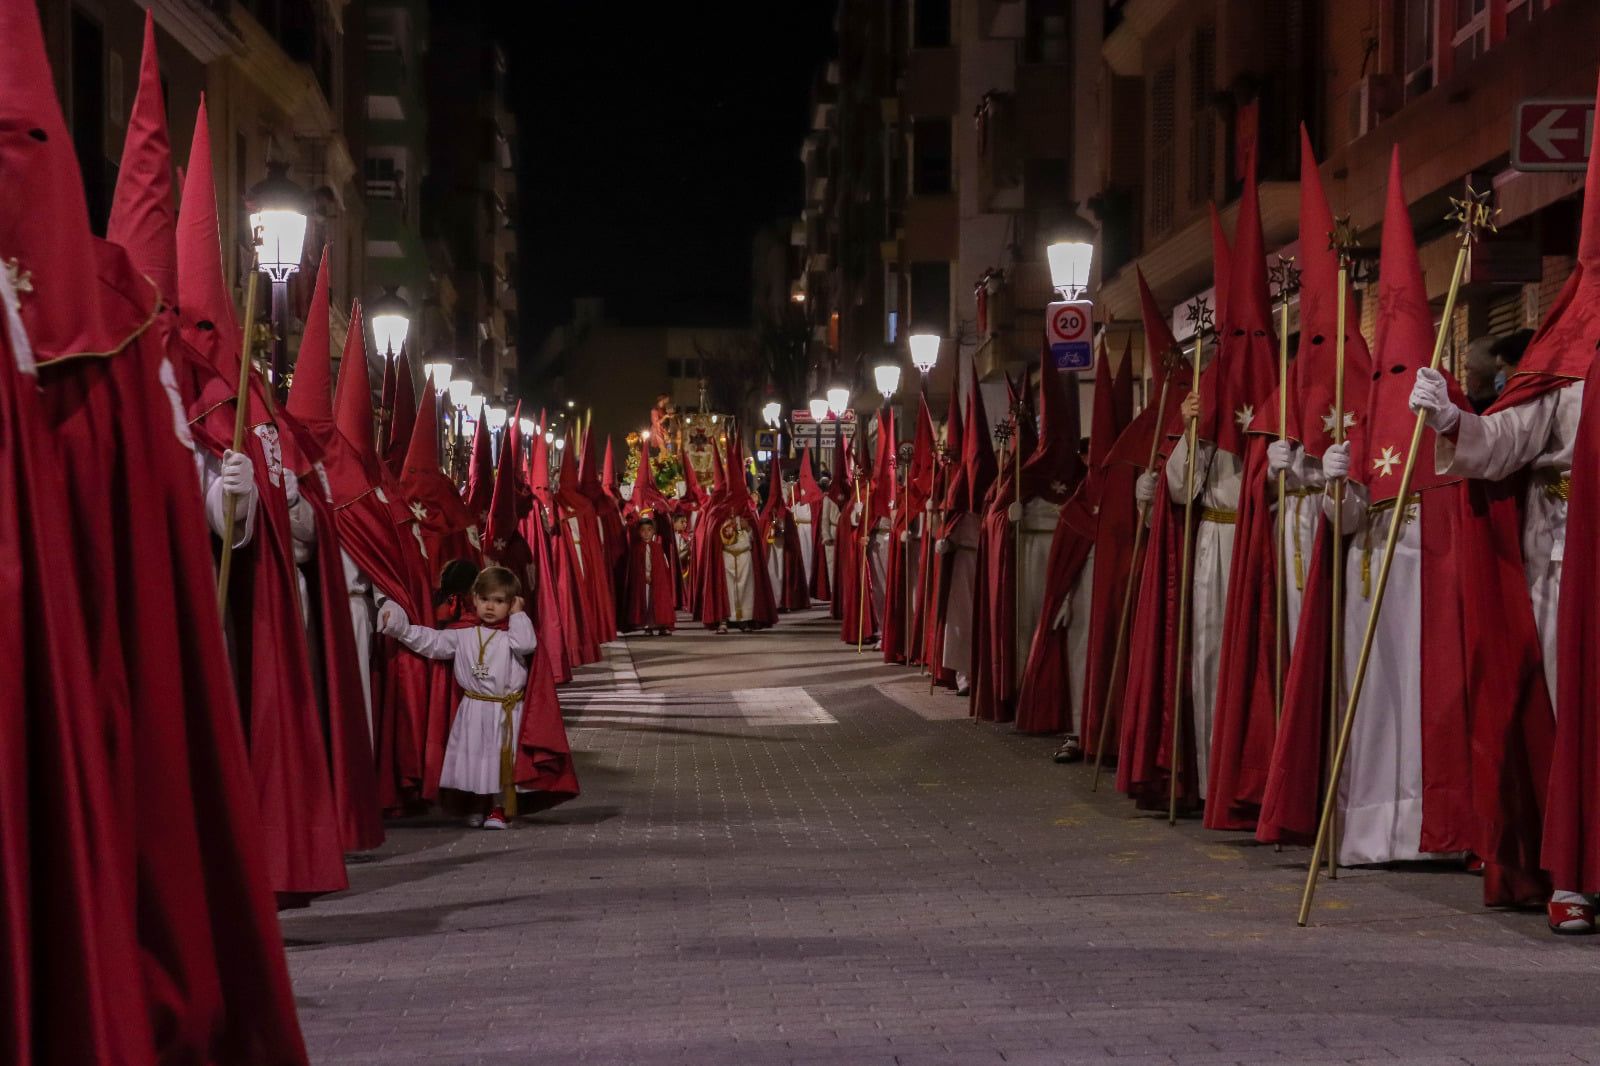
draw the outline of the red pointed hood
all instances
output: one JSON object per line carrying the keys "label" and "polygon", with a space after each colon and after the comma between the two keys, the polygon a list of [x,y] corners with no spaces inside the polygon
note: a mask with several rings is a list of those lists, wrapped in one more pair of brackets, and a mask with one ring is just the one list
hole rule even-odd
{"label": "red pointed hood", "polygon": [[[1296,358],[1291,369],[1289,408],[1289,436],[1301,442],[1309,456],[1320,457],[1333,442],[1337,341],[1338,260],[1329,239],[1335,225],[1306,129],[1301,125],[1301,193],[1299,227],[1300,331]],[[1360,330],[1353,293],[1347,295],[1344,407],[1347,430],[1359,420],[1364,409],[1372,359]],[[1269,417],[1271,434],[1276,435],[1278,416],[1275,403]]]}
{"label": "red pointed hood", "polygon": [[205,98],[202,94],[193,135],[177,227],[178,304],[183,320],[199,328],[195,345],[229,381],[238,377],[238,348],[240,333],[233,301],[223,273],[217,205],[212,166],[211,143]]}
{"label": "red pointed hood", "polygon": [[1214,266],[1214,313],[1216,325],[1220,331],[1230,306],[1232,271],[1232,250],[1221,220],[1220,213],[1214,201],[1209,204]]}
{"label": "red pointed hood", "polygon": [[871,512],[872,523],[889,517],[897,492],[895,469],[897,458],[896,428],[891,407],[886,402],[878,411],[877,443],[873,462]]}
{"label": "red pointed hood", "polygon": [[[685,499],[697,508],[705,505],[709,497],[699,480],[692,463],[686,453],[683,457],[683,468],[685,488]],[[649,446],[648,442],[643,442],[643,450],[648,454]]]}
{"label": "red pointed hood", "polygon": [[[649,515],[660,524],[662,519],[670,514],[670,505],[655,484],[656,476],[648,447],[642,447],[639,467],[629,503],[629,509],[643,517]],[[608,459],[610,454],[610,442],[608,438]]]}
{"label": "red pointed hood", "polygon": [[[1090,467],[1098,467],[1103,464],[1117,433],[1116,424],[1117,420],[1116,399],[1113,393],[1113,379],[1108,360],[1103,353],[1096,370],[1088,460]],[[1128,362],[1125,352],[1124,365]]]}
{"label": "red pointed hood", "polygon": [[811,448],[802,449],[798,478],[797,503],[803,503],[815,507],[821,503],[825,494],[816,479],[811,462]]}
{"label": "red pointed hood", "polygon": [[[491,505],[494,488],[494,462],[487,427],[487,421],[480,410],[475,426],[469,461],[468,480],[465,498],[466,504],[475,521],[482,520],[487,514]],[[539,440],[540,445],[544,444],[542,435]]]}
{"label": "red pointed hood", "polygon": [[537,432],[534,437],[529,464],[530,472],[530,486],[534,494],[546,507],[550,506],[552,497],[550,479],[549,446],[542,432]]}
{"label": "red pointed hood", "polygon": [[[1408,406],[1418,368],[1428,365],[1434,345],[1433,321],[1402,183],[1399,147],[1392,154],[1382,235],[1376,349],[1365,423],[1357,427],[1352,448],[1351,476],[1366,485],[1372,503],[1395,499],[1417,417]],[[1434,453],[1433,430],[1425,431],[1411,490],[1421,491],[1460,480],[1436,475],[1430,457]],[[1464,400],[1452,383],[1452,394],[1459,404]]]}
{"label": "red pointed hood", "polygon": [[331,424],[333,420],[329,298],[328,287],[328,254],[325,246],[322,253],[286,405],[289,413],[314,430]]}
{"label": "red pointed hood", "polygon": [[395,388],[386,456],[391,470],[398,471],[402,468],[418,415],[417,404],[412,375],[406,348],[394,360]]}
{"label": "red pointed hood", "polygon": [[1112,390],[1116,429],[1111,438],[1113,440],[1131,423],[1133,416],[1133,364],[1131,334],[1125,338],[1125,345],[1121,360],[1114,379]]}
{"label": "red pointed hood", "polygon": [[521,454],[520,416],[509,418],[503,431],[484,541],[486,550],[493,545],[498,551],[500,544],[520,535],[517,502],[517,464]]}
{"label": "red pointed hood", "polygon": [[934,490],[934,430],[930,412],[924,395],[919,398],[917,420],[910,465],[905,482],[907,520],[913,520],[925,507]]}
{"label": "red pointed hood", "polygon": [[[397,383],[397,370],[395,353],[388,351],[380,353],[382,368],[380,398],[378,412],[385,430],[392,425],[395,410]],[[387,442],[386,438],[378,442],[382,452]]]}
{"label": "red pointed hood", "polygon": [[741,434],[731,432],[728,444],[727,466],[725,471],[727,499],[731,508],[739,509],[751,506],[743,459]]}
{"label": "red pointed hood", "polygon": [[1150,390],[1152,395],[1157,394],[1169,372],[1175,375],[1169,388],[1169,394],[1190,389],[1191,367],[1187,359],[1183,356],[1174,336],[1167,316],[1162,312],[1141,271],[1136,268],[1136,277],[1140,295],[1142,320],[1144,329],[1146,358],[1151,378]]}
{"label": "red pointed hood", "polygon": [[764,526],[779,517],[787,518],[789,514],[787,502],[784,498],[784,487],[781,476],[781,465],[778,452],[774,450],[769,459],[767,487],[767,495],[760,512],[760,518]]}
{"label": "red pointed hood", "polygon": [[1541,394],[1583,379],[1600,348],[1600,89],[1598,89],[1592,150],[1587,165],[1577,265],[1535,334],[1491,411],[1496,411],[1524,403]]}
{"label": "red pointed hood", "polygon": [[1277,388],[1277,346],[1273,328],[1258,196],[1254,148],[1248,151],[1229,285],[1227,311],[1218,318],[1222,326],[1217,356],[1201,375],[1202,412],[1199,423],[1199,438],[1214,443],[1220,450],[1242,456],[1246,431]]}
{"label": "red pointed hood", "polygon": [[[1078,450],[1081,434],[1079,407],[1074,379],[1070,398],[1047,345],[1041,348],[1039,373],[1040,422],[1037,442],[1032,453],[1025,459],[1022,471],[1021,500],[1043,499],[1059,505],[1064,502],[1083,477],[1084,467]],[[1099,367],[1104,371],[1106,360],[1103,352]]]}
{"label": "red pointed hood", "polygon": [[602,486],[607,496],[615,500],[621,499],[618,491],[620,480],[616,470],[614,456],[612,439],[608,435],[605,445],[602,473]]}
{"label": "red pointed hood", "polygon": [[440,471],[438,448],[438,405],[431,371],[424,380],[423,401],[418,407],[401,466],[402,472],[414,470]]}
{"label": "red pointed hood", "polygon": [[721,501],[727,490],[727,479],[724,467],[721,447],[714,442],[711,449],[713,458],[713,480],[711,492],[711,498]]}
{"label": "red pointed hood", "polygon": [[986,497],[998,474],[998,464],[975,368],[970,373],[970,388],[963,429],[963,461],[970,505],[968,509],[976,511],[982,507]]}
{"label": "red pointed hood", "polygon": [[107,230],[107,239],[124,247],[137,270],[151,279],[169,304],[177,302],[176,216],[174,209],[171,149],[157,55],[153,15],[147,11],[138,88],[128,124]]}
{"label": "red pointed hood", "polygon": [[154,316],[157,300],[152,286],[147,307],[129,308],[121,299],[108,299],[91,280],[95,277],[97,246],[90,231],[81,173],[72,146],[73,142],[56,99],[35,3],[8,2],[0,4],[0,167],[5,194],[0,195],[0,259],[14,266],[21,280],[19,314],[35,358],[42,363],[61,356],[117,351]]}
{"label": "red pointed hood", "polygon": [[599,474],[597,464],[598,457],[595,451],[592,425],[586,425],[581,440],[581,449],[579,457],[579,469],[578,480],[586,495],[591,495],[591,490],[600,488]]}
{"label": "red pointed hood", "polygon": [[376,463],[378,456],[375,439],[370,373],[367,359],[361,306],[358,301],[353,303],[336,386],[334,405],[335,423],[340,433],[364,462]]}
{"label": "red pointed hood", "polygon": [[418,409],[412,435],[398,469],[401,491],[408,501],[423,505],[421,520],[425,529],[436,534],[454,533],[465,529],[474,523],[454,486],[440,470],[437,441],[437,403],[427,401],[436,395],[431,372],[424,381],[424,401]]}
{"label": "red pointed hood", "polygon": [[943,509],[953,511],[965,511],[970,509],[970,496],[965,470],[964,422],[962,409],[960,405],[960,384],[959,377],[953,384],[949,400],[944,428],[945,434],[945,475],[944,494],[941,504]]}

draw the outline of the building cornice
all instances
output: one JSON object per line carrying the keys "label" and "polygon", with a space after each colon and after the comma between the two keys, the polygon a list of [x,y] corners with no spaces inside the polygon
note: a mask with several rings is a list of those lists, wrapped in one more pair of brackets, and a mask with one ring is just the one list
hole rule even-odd
{"label": "building cornice", "polygon": [[243,44],[237,28],[227,18],[218,14],[199,0],[139,0],[141,5],[152,12],[157,24],[166,31],[199,62],[208,64],[237,51]]}
{"label": "building cornice", "polygon": [[1123,8],[1122,21],[1112,33],[1107,35],[1102,45],[1102,54],[1110,67],[1119,76],[1134,76],[1142,73],[1143,43],[1158,28],[1161,23],[1180,8],[1182,0],[1130,0]]}

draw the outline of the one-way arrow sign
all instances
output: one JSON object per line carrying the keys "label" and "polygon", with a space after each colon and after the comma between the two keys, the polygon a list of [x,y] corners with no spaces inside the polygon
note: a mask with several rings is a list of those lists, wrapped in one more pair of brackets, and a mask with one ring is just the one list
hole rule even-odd
{"label": "one-way arrow sign", "polygon": [[1584,171],[1593,146],[1594,101],[1583,99],[1529,99],[1519,103],[1511,150],[1511,166],[1520,171]]}

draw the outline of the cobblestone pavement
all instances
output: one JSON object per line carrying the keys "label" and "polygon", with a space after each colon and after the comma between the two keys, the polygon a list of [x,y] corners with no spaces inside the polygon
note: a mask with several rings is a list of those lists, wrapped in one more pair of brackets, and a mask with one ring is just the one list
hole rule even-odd
{"label": "cobblestone pavement", "polygon": [[1349,871],[1321,890],[1311,929],[1293,926],[1305,855],[1140,815],[1107,788],[1091,793],[1088,768],[1052,765],[1053,743],[966,721],[963,701],[841,645],[826,619],[810,613],[765,634],[710,637],[697,630],[617,645],[564,693],[584,796],[504,833],[475,832],[438,818],[397,826],[374,859],[351,866],[352,890],[284,918],[305,1032],[318,1064],[847,1064],[1392,1062],[1506,1064],[1600,1062],[1600,938],[1563,940],[1545,934],[1540,915],[1485,912],[1474,877],[1432,868]]}

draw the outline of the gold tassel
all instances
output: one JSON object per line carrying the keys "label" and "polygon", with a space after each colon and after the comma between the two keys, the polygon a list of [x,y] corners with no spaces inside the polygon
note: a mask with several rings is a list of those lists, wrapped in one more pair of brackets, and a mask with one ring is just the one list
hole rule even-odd
{"label": "gold tassel", "polygon": [[517,795],[515,785],[515,757],[516,739],[513,735],[515,704],[508,701],[502,704],[505,721],[505,739],[502,744],[500,777],[501,781],[502,805],[507,818],[514,818],[517,813]]}
{"label": "gold tassel", "polygon": [[1296,589],[1303,592],[1305,586],[1305,576],[1302,544],[1299,524],[1301,504],[1304,497],[1298,497],[1295,503],[1294,526],[1294,570]]}
{"label": "gold tassel", "polygon": [[1363,544],[1361,566],[1361,577],[1363,598],[1370,601],[1371,597],[1371,562],[1372,550],[1370,528],[1363,536]]}

